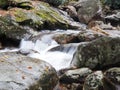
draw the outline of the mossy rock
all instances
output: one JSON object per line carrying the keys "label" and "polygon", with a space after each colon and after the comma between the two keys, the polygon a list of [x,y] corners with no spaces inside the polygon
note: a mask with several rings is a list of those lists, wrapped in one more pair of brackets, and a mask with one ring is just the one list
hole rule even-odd
{"label": "mossy rock", "polygon": [[117,66],[115,67],[120,66],[120,59],[119,61],[120,57],[120,37],[104,37],[97,39],[93,41],[86,43],[84,43],[78,46],[78,48],[73,57],[73,59],[71,63],[71,66],[80,67],[88,67],[92,69],[105,69],[110,68],[115,66]]}
{"label": "mossy rock", "polygon": [[38,30],[45,29],[57,29],[57,28],[61,29],[65,29],[70,28],[72,27],[66,19],[60,15],[60,12],[56,11],[58,10],[52,7],[50,7],[50,5],[46,3],[38,1],[33,1],[31,2],[32,4],[32,8],[29,10],[24,9],[20,8],[14,8],[10,9],[10,12],[13,20],[21,25],[25,26],[29,26],[30,27]]}
{"label": "mossy rock", "polygon": [[30,3],[31,0],[0,0],[0,8],[7,9],[7,7],[16,6],[17,6],[21,7],[23,3]]}
{"label": "mossy rock", "polygon": [[24,33],[25,34],[28,32],[26,30],[19,26],[13,21],[10,19],[8,18],[10,17],[0,17],[0,35],[4,35],[9,38],[16,39],[20,40],[20,39],[24,37]]}

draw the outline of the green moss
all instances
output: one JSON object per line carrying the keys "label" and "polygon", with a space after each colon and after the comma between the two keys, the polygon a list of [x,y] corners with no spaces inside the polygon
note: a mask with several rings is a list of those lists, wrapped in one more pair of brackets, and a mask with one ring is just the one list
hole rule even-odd
{"label": "green moss", "polygon": [[16,24],[13,23],[16,23],[7,17],[0,17],[0,35],[5,35],[7,37],[17,39],[21,39],[26,32],[26,30],[20,27]]}
{"label": "green moss", "polygon": [[20,24],[21,25],[26,25],[31,27],[34,28],[38,29],[38,30],[46,28],[44,29],[55,29],[56,27],[59,28],[66,29],[68,27],[67,23],[68,22],[64,20],[63,17],[61,17],[59,13],[47,4],[43,2],[40,2],[36,3],[33,7],[32,5],[32,9],[28,10],[18,8],[14,9],[12,13],[14,14],[14,20]]}

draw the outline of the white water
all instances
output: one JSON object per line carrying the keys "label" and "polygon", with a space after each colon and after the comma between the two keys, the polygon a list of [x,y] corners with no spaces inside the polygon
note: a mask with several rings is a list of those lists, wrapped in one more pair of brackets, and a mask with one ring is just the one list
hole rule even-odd
{"label": "white water", "polygon": [[62,49],[63,50],[57,50],[59,49],[52,51],[48,51],[51,50],[53,48],[57,47],[61,47],[57,42],[52,39],[52,37],[54,34],[58,34],[67,33],[67,34],[74,33],[78,33],[78,31],[72,31],[68,30],[70,31],[54,31],[54,33],[49,33],[42,35],[42,37],[38,39],[34,42],[31,41],[27,41],[23,39],[21,42],[20,47],[20,51],[24,53],[29,53],[28,56],[31,57],[40,59],[45,61],[51,64],[56,70],[60,70],[60,69],[69,67],[71,61],[74,53],[76,49],[77,45],[78,44],[69,44],[64,46],[63,44]]}

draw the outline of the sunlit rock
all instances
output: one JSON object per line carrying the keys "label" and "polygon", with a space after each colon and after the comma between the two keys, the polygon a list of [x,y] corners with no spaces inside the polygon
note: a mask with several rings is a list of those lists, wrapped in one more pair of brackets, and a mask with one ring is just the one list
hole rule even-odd
{"label": "sunlit rock", "polygon": [[118,67],[116,66],[120,66],[120,60],[119,62],[120,56],[120,38],[118,37],[104,37],[100,38],[90,42],[84,43],[78,46],[78,48],[73,57],[73,59],[71,63],[71,66],[80,67],[88,67],[92,69],[104,69],[109,68],[114,66]]}
{"label": "sunlit rock", "polygon": [[0,53],[0,63],[1,61],[0,66],[0,90],[53,90],[54,87],[57,83],[58,78],[57,77],[55,69],[49,64],[41,60],[28,57],[15,53],[9,52],[5,52],[7,53]]}
{"label": "sunlit rock", "polygon": [[57,29],[57,28],[61,29],[74,28],[74,29],[79,27],[72,24],[73,23],[71,19],[69,18],[71,17],[66,16],[62,13],[65,13],[59,10],[59,9],[52,7],[47,3],[39,1],[29,1],[29,3],[22,3],[18,4],[21,6],[12,6],[7,10],[5,11],[4,9],[4,12],[0,10],[0,15],[3,16],[9,16],[10,20],[12,20],[16,22],[20,25],[22,26],[26,26],[37,30],[46,29]]}

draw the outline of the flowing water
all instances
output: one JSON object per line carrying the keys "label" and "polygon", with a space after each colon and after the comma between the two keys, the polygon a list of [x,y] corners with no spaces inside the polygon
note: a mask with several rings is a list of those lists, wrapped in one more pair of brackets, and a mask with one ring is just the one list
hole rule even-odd
{"label": "flowing water", "polygon": [[[59,45],[56,41],[52,39],[52,36],[56,34],[61,34],[65,33],[67,34],[74,33],[78,33],[78,31],[73,31],[70,30],[66,31],[55,31],[51,33],[42,35],[42,37],[37,39],[35,42],[31,41],[27,41],[23,39],[21,42],[20,49],[22,52],[29,53],[28,55],[29,57],[38,58],[47,62],[51,64],[56,70],[60,70],[60,69],[69,67],[71,61],[74,53],[78,45],[79,44],[73,44]],[[52,50],[53,49],[55,50]]]}
{"label": "flowing water", "polygon": [[40,59],[45,61],[49,63],[57,70],[58,70],[69,67],[71,61],[74,53],[78,45],[78,44],[73,43],[69,44],[61,45],[59,44],[54,40],[51,38],[56,34],[69,34],[73,33],[75,34],[79,33],[79,31],[75,31],[69,30],[66,31],[62,30],[57,30],[55,31],[49,31],[39,32],[37,36],[30,38],[32,39],[22,39],[20,45],[20,47],[15,49],[10,49],[6,48],[6,49],[0,51],[1,52],[14,52],[18,51],[22,53],[22,54],[26,54],[27,56]]}
{"label": "flowing water", "polygon": [[[66,30],[68,31],[61,30],[58,30],[54,31],[49,31],[41,32],[37,34],[36,35],[36,36],[30,39],[22,39],[20,45],[20,46],[21,47],[12,49],[6,48],[4,50],[0,50],[0,52],[22,52],[20,53],[25,54],[30,57],[40,59],[45,61],[51,64],[57,71],[61,69],[68,68],[69,68],[73,55],[76,50],[78,45],[80,44],[78,43],[73,43],[61,45],[59,44],[54,40],[51,38],[56,34],[69,34],[73,33],[76,34],[80,32],[81,31],[76,31]],[[120,85],[116,85],[116,90],[120,90]],[[59,89],[54,89],[57,90]]]}

